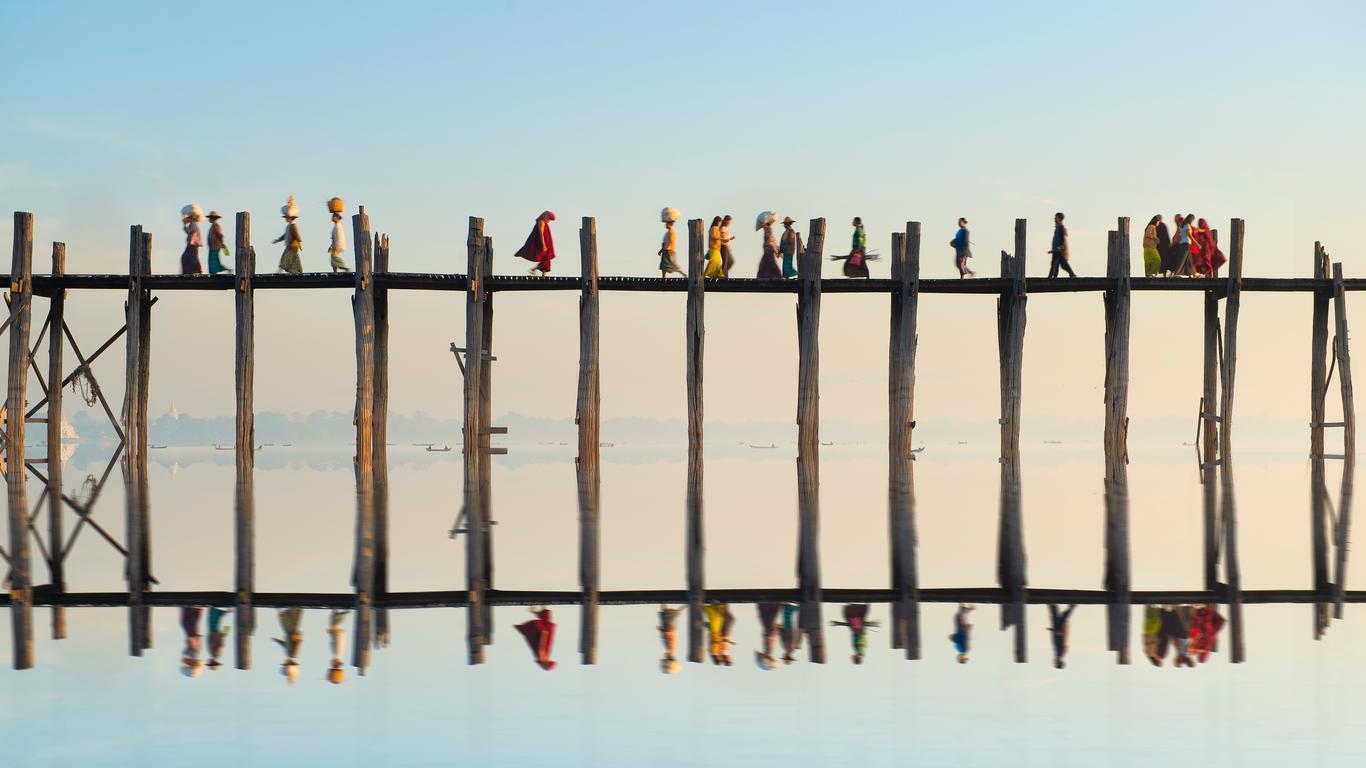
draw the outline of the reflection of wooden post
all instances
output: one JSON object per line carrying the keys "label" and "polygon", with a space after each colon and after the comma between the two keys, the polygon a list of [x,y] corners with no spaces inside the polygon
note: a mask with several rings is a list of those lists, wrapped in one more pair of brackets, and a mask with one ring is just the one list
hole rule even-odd
{"label": "reflection of wooden post", "polygon": [[[482,351],[480,367],[479,417],[481,425],[479,467],[480,512],[483,523],[482,557],[484,565],[484,589],[493,590],[494,564],[492,542],[492,480],[491,473],[492,449],[491,406],[493,345],[493,316],[495,291],[483,291]],[[492,644],[494,631],[491,600],[484,600],[483,627],[485,644]],[[493,237],[484,236],[484,275],[491,275],[493,271]]]}
{"label": "reflection of wooden post", "polygon": [[1238,218],[1231,221],[1231,248],[1223,340],[1224,356],[1220,410],[1220,471],[1224,538],[1224,557],[1228,604],[1230,613],[1231,659],[1235,664],[1244,661],[1244,643],[1242,619],[1243,608],[1237,544],[1236,511],[1233,487],[1231,443],[1233,403],[1237,358],[1237,326],[1239,317],[1244,237],[1244,222]]}
{"label": "reflection of wooden post", "polygon": [[484,663],[483,647],[487,642],[484,624],[486,596],[484,592],[484,533],[487,521],[483,519],[482,488],[479,483],[480,469],[480,435],[483,428],[480,418],[480,399],[483,352],[483,332],[485,244],[482,218],[470,217],[467,244],[468,287],[466,297],[466,339],[464,387],[464,437],[462,446],[464,465],[464,502],[467,523],[466,554],[468,607],[467,640],[470,664]]}
{"label": "reflection of wooden post", "polygon": [[904,648],[907,659],[920,659],[918,572],[916,548],[913,447],[915,365],[919,279],[920,222],[908,222],[906,233],[894,233],[891,271],[896,290],[892,297],[889,361],[889,488],[890,534],[892,554],[892,587],[894,591],[892,639],[893,647]]}
{"label": "reflection of wooden post", "polygon": [[[50,580],[54,591],[59,594],[65,592],[63,545],[63,469],[62,450],[63,393],[64,309],[65,289],[56,289],[51,293],[48,320],[49,336],[48,381],[53,383],[48,390],[47,421],[47,486],[49,546],[50,552],[48,556]],[[51,611],[53,639],[61,639],[66,637],[66,622],[65,607],[53,604]],[[65,270],[65,246],[61,243],[53,243],[52,260],[52,273],[54,277],[63,275]]]}
{"label": "reflection of wooden post", "polygon": [[1201,438],[1203,453],[1199,455],[1201,465],[1204,547],[1204,584],[1207,591],[1214,590],[1218,582],[1217,574],[1219,545],[1218,540],[1218,493],[1217,474],[1219,450],[1218,399],[1220,343],[1219,295],[1215,290],[1207,290],[1204,297],[1204,345],[1201,411]]}
{"label": "reflection of wooden post", "polygon": [[125,515],[127,556],[126,561],[126,578],[129,588],[129,627],[130,655],[140,656],[144,647],[140,634],[144,584],[142,578],[144,550],[141,543],[143,531],[140,518],[141,505],[139,497],[142,488],[137,474],[141,465],[139,454],[146,448],[140,429],[139,409],[141,384],[140,367],[142,339],[142,266],[141,250],[144,242],[141,225],[130,228],[129,273],[129,290],[125,310],[126,314],[125,399],[122,413],[126,440],[123,469],[126,493]]}
{"label": "reflection of wooden post", "polygon": [[1002,606],[1002,628],[1015,627],[1015,661],[1026,661],[1025,630],[1025,559],[1022,525],[1020,461],[1019,449],[1023,346],[1026,318],[1025,247],[1026,220],[1017,219],[1015,229],[1015,256],[1002,252],[1001,276],[1012,281],[998,301],[998,337],[1001,378],[1001,491],[998,556],[998,580],[1005,593],[1005,601]]}
{"label": "reflection of wooden post", "polygon": [[[142,290],[139,305],[141,314],[138,374],[139,378],[137,419],[140,444],[136,475],[139,486],[138,499],[138,520],[141,527],[139,542],[141,550],[139,577],[143,590],[150,589],[151,583],[150,498],[148,464],[148,407],[150,387],[151,314],[151,296],[142,279],[151,274],[152,233],[142,232],[142,241],[139,285]],[[151,608],[144,603],[141,607],[138,619],[140,623],[139,634],[144,650],[152,648]]]}
{"label": "reflection of wooden post", "polygon": [[[388,592],[388,493],[387,448],[388,380],[388,302],[387,289],[376,283],[373,288],[374,323],[373,394],[373,422],[372,427],[374,502],[374,576],[372,588],[372,600],[380,603]],[[388,272],[388,236],[374,235],[373,274],[384,274]],[[381,607],[375,610],[374,634],[380,647],[388,645],[388,610]]]}
{"label": "reflection of wooden post", "polygon": [[704,303],[703,224],[701,218],[688,221],[688,285],[686,321],[687,353],[686,386],[688,410],[688,471],[686,497],[687,580],[689,601],[688,630],[688,657],[690,662],[702,662],[704,653],[703,632],[705,588],[704,534],[703,525],[703,422]]}
{"label": "reflection of wooden post", "polygon": [[578,430],[578,455],[576,459],[580,538],[579,576],[582,595],[582,618],[579,650],[583,664],[595,664],[598,608],[600,537],[599,416],[600,397],[599,374],[599,308],[596,230],[595,219],[584,216],[579,234],[582,259],[581,297],[579,307],[580,335],[580,351],[576,414]]}
{"label": "reflection of wooden post", "polygon": [[357,214],[353,215],[353,240],[356,244],[353,305],[356,345],[357,378],[355,416],[356,438],[355,472],[357,493],[357,511],[354,582],[356,615],[352,663],[363,675],[367,668],[373,637],[373,619],[375,546],[374,432],[375,309],[371,233],[364,206],[359,206]]}
{"label": "reflection of wooden post", "polygon": [[[1312,584],[1316,593],[1324,598],[1323,602],[1316,603],[1313,608],[1313,629],[1316,640],[1323,635],[1328,622],[1327,600],[1330,590],[1328,563],[1328,537],[1326,521],[1326,486],[1324,448],[1324,432],[1328,355],[1328,324],[1329,304],[1333,291],[1318,289],[1313,294],[1311,357],[1311,419],[1310,423]],[[1328,276],[1328,260],[1320,242],[1315,242],[1313,278],[1320,279]]]}
{"label": "reflection of wooden post", "polygon": [[812,219],[810,224],[807,248],[799,255],[799,284],[797,307],[799,362],[797,404],[798,446],[797,468],[799,517],[799,543],[797,567],[798,585],[801,604],[801,626],[808,635],[811,661],[824,664],[825,653],[821,615],[821,581],[819,547],[819,324],[821,297],[820,277],[825,219]]}
{"label": "reflection of wooden post", "polygon": [[1129,499],[1127,491],[1127,402],[1129,371],[1130,303],[1129,218],[1120,217],[1117,230],[1110,233],[1107,276],[1115,285],[1105,293],[1106,323],[1105,414],[1104,447],[1106,466],[1105,488],[1106,568],[1105,588],[1113,594],[1108,613],[1108,648],[1117,652],[1120,664],[1129,663],[1130,570],[1129,557]]}
{"label": "reflection of wooden post", "polygon": [[1343,471],[1340,499],[1338,509],[1336,564],[1334,576],[1334,618],[1342,618],[1345,593],[1347,557],[1353,489],[1355,457],[1355,423],[1351,365],[1348,340],[1349,339],[1341,263],[1333,263],[1332,268],[1336,334],[1335,345],[1342,401],[1344,437]]}
{"label": "reflection of wooden post", "polygon": [[236,316],[235,375],[236,392],[235,427],[236,484],[235,489],[235,665],[238,669],[251,669],[250,639],[255,628],[254,589],[254,389],[254,288],[255,254],[250,242],[250,213],[239,211],[236,215],[235,254],[235,312]]}
{"label": "reflection of wooden post", "polygon": [[[10,340],[5,432],[6,436],[5,476],[8,484],[11,622],[13,635],[13,665],[15,669],[27,669],[33,667],[32,578],[28,536],[29,516],[27,503],[24,441],[27,379],[30,362],[29,338],[31,318],[33,214],[16,211],[14,215],[12,265],[10,276]],[[59,379],[54,382],[54,388],[60,388]]]}

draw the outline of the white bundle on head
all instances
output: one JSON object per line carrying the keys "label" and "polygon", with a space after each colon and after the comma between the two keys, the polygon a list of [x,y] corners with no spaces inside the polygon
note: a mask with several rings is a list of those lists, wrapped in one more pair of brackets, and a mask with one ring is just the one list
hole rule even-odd
{"label": "white bundle on head", "polygon": [[680,213],[676,208],[666,207],[661,210],[661,222],[677,222],[681,217]]}
{"label": "white bundle on head", "polygon": [[299,214],[299,208],[293,195],[290,195],[285,205],[281,209],[282,215],[288,217],[297,217]]}
{"label": "white bundle on head", "polygon": [[764,226],[773,224],[778,220],[778,216],[775,212],[766,210],[760,213],[756,218],[755,227],[756,231],[762,229]]}
{"label": "white bundle on head", "polygon": [[204,221],[204,216],[201,207],[195,204],[184,205],[181,210],[182,219],[187,218],[192,221]]}

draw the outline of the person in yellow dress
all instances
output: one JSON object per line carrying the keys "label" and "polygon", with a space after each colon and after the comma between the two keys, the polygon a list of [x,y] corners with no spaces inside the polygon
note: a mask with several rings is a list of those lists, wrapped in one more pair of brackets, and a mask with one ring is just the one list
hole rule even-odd
{"label": "person in yellow dress", "polygon": [[721,217],[716,215],[713,219],[709,229],[707,258],[704,276],[711,278],[725,278],[725,273],[721,247],[722,242],[721,231]]}

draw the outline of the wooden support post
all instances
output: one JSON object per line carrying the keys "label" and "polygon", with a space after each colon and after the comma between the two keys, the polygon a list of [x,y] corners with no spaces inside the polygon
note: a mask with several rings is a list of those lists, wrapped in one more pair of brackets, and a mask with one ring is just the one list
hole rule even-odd
{"label": "wooden support post", "polygon": [[[373,289],[374,319],[373,398],[372,446],[374,497],[374,573],[371,591],[374,600],[382,601],[388,591],[388,513],[389,503],[387,452],[388,378],[389,359],[388,346],[389,329],[387,289],[376,285]],[[388,236],[375,235],[374,241],[372,274],[386,274],[389,270]],[[384,647],[388,645],[389,626],[387,608],[378,608],[375,613],[373,646]]]}
{"label": "wooden support post", "polygon": [[1332,268],[1336,335],[1335,340],[1335,349],[1342,400],[1344,443],[1341,493],[1338,507],[1336,540],[1337,544],[1334,578],[1334,618],[1342,618],[1346,584],[1346,574],[1352,503],[1355,459],[1355,421],[1349,339],[1341,263],[1333,263]]}
{"label": "wooden support post", "polygon": [[467,638],[469,663],[478,664],[484,661],[483,647],[488,643],[484,626],[485,606],[484,532],[488,522],[483,519],[482,490],[480,483],[480,437],[483,426],[480,417],[484,333],[483,329],[485,249],[482,218],[470,217],[467,243],[468,285],[466,296],[466,362],[464,380],[464,427],[463,452],[464,502],[467,523],[466,558],[468,605]]}
{"label": "wooden support post", "polygon": [[798,273],[797,315],[799,356],[797,403],[798,448],[797,467],[799,521],[797,570],[801,627],[807,635],[811,662],[825,663],[825,652],[821,614],[821,580],[819,544],[819,327],[821,296],[821,273],[825,219],[811,219],[807,247],[799,256]]}
{"label": "wooden support post", "polygon": [[374,442],[375,302],[370,224],[364,206],[359,206],[357,214],[353,215],[353,241],[356,245],[355,262],[355,284],[353,305],[356,345],[357,378],[355,416],[356,438],[355,472],[357,492],[357,510],[354,584],[356,613],[352,663],[363,675],[368,667],[373,631],[375,532]]}
{"label": "wooden support post", "polygon": [[600,406],[599,361],[599,307],[596,226],[594,218],[584,216],[579,233],[582,263],[582,291],[579,304],[580,350],[576,410],[576,422],[578,429],[578,455],[576,459],[579,517],[579,577],[582,596],[582,617],[579,650],[583,664],[596,664],[600,544],[599,410]]}
{"label": "wooden support post", "polygon": [[254,287],[255,257],[250,238],[250,213],[239,211],[236,215],[235,253],[235,378],[235,568],[234,584],[235,634],[235,667],[243,670],[251,668],[251,638],[255,631],[254,586],[254,383]]}
{"label": "wooden support post", "polygon": [[[1329,581],[1327,507],[1327,492],[1324,453],[1324,432],[1328,355],[1328,324],[1329,304],[1334,295],[1331,289],[1314,291],[1311,324],[1311,389],[1310,428],[1311,490],[1310,516],[1311,520],[1312,581],[1314,590],[1325,597],[1324,601],[1313,605],[1313,635],[1315,639],[1321,638],[1328,624],[1328,597],[1332,588]],[[1329,266],[1327,256],[1321,244],[1317,241],[1314,246],[1313,277],[1321,279],[1328,277]]]}
{"label": "wooden support post", "polygon": [[[50,298],[47,324],[51,332],[48,344],[48,381],[55,383],[49,390],[46,416],[47,464],[48,537],[50,552],[48,557],[49,575],[53,590],[59,594],[64,593],[66,588],[63,549],[64,534],[63,530],[64,506],[62,497],[63,493],[62,427],[63,419],[63,370],[64,338],[63,334],[65,290],[60,289],[53,292]],[[53,639],[66,638],[66,615],[64,606],[54,604],[51,609]],[[65,244],[54,242],[52,252],[52,276],[60,276],[65,274]]]}
{"label": "wooden support post", "polygon": [[891,275],[898,287],[891,297],[891,321],[889,359],[889,502],[892,587],[896,594],[893,610],[892,644],[894,648],[903,648],[907,659],[920,659],[919,602],[913,463],[914,392],[919,280],[919,251],[921,227],[919,222],[907,222],[906,232],[893,235]]}
{"label": "wooden support post", "polygon": [[1127,488],[1127,402],[1129,375],[1130,299],[1129,218],[1120,217],[1117,231],[1110,232],[1107,276],[1115,285],[1105,293],[1106,329],[1105,408],[1104,447],[1106,470],[1104,487],[1105,509],[1105,587],[1112,595],[1107,621],[1109,650],[1117,652],[1119,664],[1129,664],[1129,630],[1131,579],[1129,556],[1129,500]]}
{"label": "wooden support post", "polygon": [[125,483],[125,540],[128,552],[125,569],[129,592],[129,627],[130,655],[141,656],[144,647],[141,636],[141,611],[144,591],[141,536],[143,532],[140,518],[141,506],[139,498],[141,485],[138,473],[141,465],[138,456],[145,447],[139,427],[141,377],[140,373],[141,347],[144,336],[141,331],[142,318],[141,305],[143,292],[142,287],[141,252],[143,241],[141,225],[130,228],[129,273],[129,291],[125,306],[126,320],[125,399],[122,411],[126,448],[124,454],[123,472]]}
{"label": "wooden support post", "polygon": [[[492,545],[493,518],[492,513],[492,487],[491,464],[493,452],[490,426],[492,422],[491,403],[492,381],[492,363],[495,357],[493,346],[493,316],[495,292],[485,290],[483,300],[484,309],[482,353],[480,359],[480,390],[479,394],[480,450],[479,479],[483,545],[482,549],[484,569],[484,589],[493,590],[494,556]],[[495,627],[492,618],[493,607],[491,600],[485,600],[483,625],[485,645],[492,645]],[[493,271],[493,237],[484,236],[484,275],[491,275]]]}
{"label": "wooden support post", "polygon": [[1236,376],[1238,320],[1239,316],[1244,242],[1244,221],[1234,218],[1231,223],[1231,247],[1223,339],[1223,368],[1221,380],[1220,423],[1220,470],[1221,512],[1224,536],[1224,558],[1231,641],[1231,661],[1240,664],[1244,659],[1243,609],[1237,544],[1236,509],[1233,487],[1233,468],[1231,447],[1234,386]]}
{"label": "wooden support post", "polygon": [[[140,446],[137,457],[138,507],[138,522],[140,526],[139,545],[142,549],[138,574],[143,590],[151,588],[151,571],[150,500],[148,462],[148,409],[150,386],[151,315],[151,294],[141,279],[151,274],[152,235],[148,232],[142,232],[142,241],[139,285],[142,289],[139,307],[141,314],[138,371],[139,381],[137,418]],[[138,632],[145,650],[152,648],[153,638],[151,630],[151,607],[144,603],[140,608],[138,619],[141,625]]]}
{"label": "wooden support post", "polygon": [[12,632],[13,664],[15,669],[28,669],[33,667],[32,580],[28,531],[29,517],[26,488],[25,449],[25,425],[26,389],[30,360],[29,337],[31,321],[33,214],[15,211],[13,229],[12,264],[10,274],[10,340],[6,413],[6,442],[5,471],[8,488],[8,509],[11,620]]}
{"label": "wooden support post", "polygon": [[704,223],[700,218],[688,221],[688,245],[686,335],[686,386],[688,410],[688,471],[685,507],[687,582],[689,602],[688,627],[688,657],[690,662],[702,662],[704,657],[703,633],[705,589],[705,556],[703,486],[703,442],[704,285],[703,230]]}
{"label": "wooden support post", "polygon": [[1204,336],[1202,394],[1200,408],[1202,415],[1201,435],[1202,451],[1200,458],[1202,491],[1204,558],[1204,590],[1211,591],[1218,587],[1219,549],[1217,459],[1219,455],[1219,425],[1214,417],[1218,404],[1219,371],[1221,353],[1219,299],[1217,291],[1207,290],[1204,297]]}
{"label": "wooden support post", "polygon": [[1019,450],[1023,347],[1026,319],[1025,247],[1026,221],[1018,218],[1015,225],[1015,256],[1002,252],[1001,276],[1012,281],[998,301],[998,336],[1001,376],[1001,494],[998,555],[998,581],[1006,594],[1006,602],[1002,604],[1002,629],[1014,626],[1016,631],[1014,655],[1017,662],[1026,662],[1025,625],[1026,568],[1022,526],[1020,457]]}

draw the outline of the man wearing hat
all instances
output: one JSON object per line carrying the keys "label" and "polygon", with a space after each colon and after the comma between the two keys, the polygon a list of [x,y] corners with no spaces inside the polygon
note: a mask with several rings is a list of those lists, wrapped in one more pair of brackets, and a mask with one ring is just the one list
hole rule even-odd
{"label": "man wearing hat", "polygon": [[779,249],[782,256],[782,269],[783,277],[788,279],[798,277],[798,272],[793,263],[795,255],[802,250],[801,236],[792,228],[795,221],[792,217],[786,216],[782,223],[784,228]]}
{"label": "man wearing hat", "polygon": [[210,274],[215,274],[232,271],[222,262],[231,255],[225,244],[223,229],[219,223],[221,216],[217,211],[210,211],[207,217],[211,223],[208,232],[208,270]]}
{"label": "man wearing hat", "polygon": [[186,245],[181,257],[181,274],[201,274],[202,270],[198,255],[201,244],[201,234],[198,222],[203,221],[204,217],[202,211],[198,205],[191,204],[183,207],[181,211],[183,227],[186,237]]}

